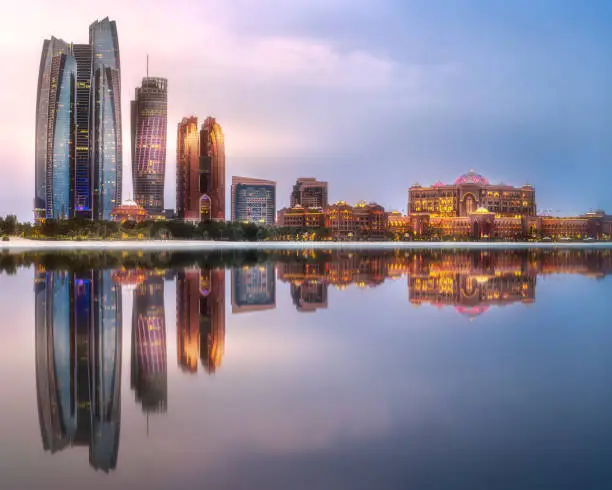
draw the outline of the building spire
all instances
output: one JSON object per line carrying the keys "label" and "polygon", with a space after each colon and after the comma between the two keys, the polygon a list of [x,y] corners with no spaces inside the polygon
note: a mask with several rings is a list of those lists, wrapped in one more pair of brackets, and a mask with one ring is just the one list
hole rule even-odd
{"label": "building spire", "polygon": [[147,79],[149,76],[149,56],[147,53],[146,73]]}

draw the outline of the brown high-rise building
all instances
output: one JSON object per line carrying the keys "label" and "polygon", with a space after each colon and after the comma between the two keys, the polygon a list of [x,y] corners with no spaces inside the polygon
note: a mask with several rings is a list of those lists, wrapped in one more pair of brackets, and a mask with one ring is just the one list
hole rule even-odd
{"label": "brown high-rise building", "polygon": [[199,165],[199,141],[198,118],[193,116],[184,118],[178,125],[177,134],[177,160],[176,183],[176,214],[179,219],[196,220],[200,220],[200,201],[201,195],[199,187],[200,178]]}
{"label": "brown high-rise building", "polygon": [[193,373],[197,372],[197,366],[199,354],[199,326],[200,304],[200,272],[197,268],[178,272],[176,289],[177,345],[177,357],[179,366],[185,371]]}
{"label": "brown high-rise building", "polygon": [[325,209],[328,205],[328,183],[326,182],[319,181],[315,178],[298,178],[293,188],[290,199],[291,207],[299,205],[305,208],[320,208]]}
{"label": "brown high-rise building", "polygon": [[213,117],[208,117],[202,125],[200,133],[199,164],[199,174],[200,182],[199,187],[200,197],[200,220],[225,220],[225,160],[224,137],[221,127]]}

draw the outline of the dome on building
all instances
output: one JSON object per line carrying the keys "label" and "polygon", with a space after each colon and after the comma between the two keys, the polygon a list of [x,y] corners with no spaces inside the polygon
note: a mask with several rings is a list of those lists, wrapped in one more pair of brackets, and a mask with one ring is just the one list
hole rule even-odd
{"label": "dome on building", "polygon": [[444,187],[445,185],[444,183],[439,180],[437,181],[433,184],[434,189],[435,188]]}
{"label": "dome on building", "polygon": [[468,184],[488,185],[489,183],[488,179],[472,170],[462,175],[455,180],[455,185]]}
{"label": "dome on building", "polygon": [[489,214],[490,212],[487,208],[481,207],[480,207],[474,211],[473,214]]}
{"label": "dome on building", "polygon": [[485,313],[490,307],[486,305],[476,305],[474,306],[456,306],[455,309],[458,313],[469,318],[470,320],[476,317]]}

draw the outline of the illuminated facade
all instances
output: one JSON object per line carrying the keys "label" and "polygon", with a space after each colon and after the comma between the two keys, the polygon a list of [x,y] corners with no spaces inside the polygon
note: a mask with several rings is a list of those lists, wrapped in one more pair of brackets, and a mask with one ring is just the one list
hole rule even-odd
{"label": "illuminated facade", "polygon": [[148,272],[145,280],[137,286],[133,294],[134,298],[132,322],[131,359],[131,386],[135,393],[136,401],[140,403],[144,412],[165,412],[167,408],[167,367],[166,332],[164,302],[164,280],[162,275],[154,272]]}
{"label": "illuminated facade", "polygon": [[325,209],[328,205],[328,183],[320,181],[314,178],[298,178],[296,183],[293,188],[290,198],[290,205],[292,208],[298,205],[307,208],[320,208]]}
{"label": "illuminated facade", "polygon": [[335,238],[339,239],[368,238],[381,238],[386,234],[388,226],[387,219],[387,214],[382,206],[375,203],[366,203],[364,200],[353,206],[341,201],[329,206],[326,210],[326,215],[325,224]]}
{"label": "illuminated facade", "polygon": [[275,308],[276,304],[276,287],[275,265],[271,262],[267,262],[266,264],[236,268],[232,272],[232,282],[231,286],[232,296],[232,313],[239,313],[264,310]]}
{"label": "illuminated facade", "polygon": [[35,279],[36,355],[36,380],[39,417],[43,448],[53,453],[69,446],[89,446],[89,462],[93,468],[109,471],[116,467],[119,443],[121,394],[121,288],[112,281],[112,271],[93,271],[79,274],[62,271],[48,272],[38,268]]}
{"label": "illuminated facade", "polygon": [[134,222],[141,223],[149,218],[147,211],[132,200],[129,200],[116,207],[111,211],[110,218],[112,221],[123,222],[129,221]]}
{"label": "illuminated facade", "polygon": [[185,118],[178,124],[177,133],[177,158],[176,181],[176,214],[178,219],[200,221],[200,201],[201,195],[199,191],[200,183],[199,158],[199,138],[198,121],[196,117]]}
{"label": "illuminated facade", "polygon": [[168,83],[166,78],[146,77],[142,81],[141,87],[136,88],[135,97],[131,104],[132,173],[134,193],[134,200],[148,212],[151,216],[160,217],[164,215],[164,190],[167,132],[167,97]]}
{"label": "illuminated facade", "polygon": [[275,223],[276,209],[276,182],[260,179],[233,176],[232,179],[231,193],[232,221],[246,222],[271,225]]}
{"label": "illuminated facade", "polygon": [[225,221],[225,155],[224,136],[221,126],[217,123],[215,118],[208,117],[201,126],[200,134],[199,165],[200,218],[202,221],[211,220]]}
{"label": "illuminated facade", "polygon": [[117,30],[115,22],[106,18],[90,25],[89,44],[69,44],[55,38],[44,41],[39,71],[36,120],[35,220],[40,221],[46,219],[65,219],[75,217],[90,219],[109,219],[111,210],[121,201],[121,125],[120,70]]}
{"label": "illuminated facade", "polygon": [[501,183],[496,185],[490,184],[486,178],[474,172],[470,171],[456,179],[453,184],[444,184],[438,181],[432,187],[423,187],[418,184],[413,185],[409,191],[409,200],[408,204],[409,214],[420,213],[427,213],[432,216],[447,217],[467,217],[480,208],[484,208],[498,216],[536,216],[536,210],[535,189],[528,184],[518,188]]}
{"label": "illuminated facade", "polygon": [[325,227],[325,214],[323,209],[319,208],[305,208],[298,204],[290,208],[284,208],[278,211],[277,216],[277,226],[303,228],[311,228],[315,229]]}
{"label": "illuminated facade", "polygon": [[179,365],[184,371],[193,373],[197,371],[198,357],[207,373],[213,373],[220,367],[224,353],[225,337],[225,269],[189,269],[178,273],[177,285],[177,356]]}

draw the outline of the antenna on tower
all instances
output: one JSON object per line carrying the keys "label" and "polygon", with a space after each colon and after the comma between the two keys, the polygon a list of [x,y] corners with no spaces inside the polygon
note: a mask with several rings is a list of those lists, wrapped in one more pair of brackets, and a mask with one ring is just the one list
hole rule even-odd
{"label": "antenna on tower", "polygon": [[147,79],[149,76],[149,56],[147,53],[147,58],[146,73]]}

